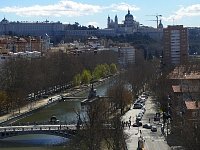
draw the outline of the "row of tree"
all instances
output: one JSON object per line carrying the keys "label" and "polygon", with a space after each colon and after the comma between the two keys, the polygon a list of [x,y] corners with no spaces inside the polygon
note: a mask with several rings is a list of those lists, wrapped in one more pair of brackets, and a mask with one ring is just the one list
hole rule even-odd
{"label": "row of tree", "polygon": [[117,63],[117,53],[110,51],[105,51],[94,55],[93,53],[86,53],[79,56],[70,55],[62,53],[56,53],[48,55],[48,56],[37,59],[26,59],[22,58],[12,59],[4,64],[1,69],[0,76],[0,107],[1,105],[0,111],[1,113],[10,111],[28,102],[25,99],[28,94],[32,93],[36,94],[41,91],[47,91],[51,88],[56,86],[60,86],[65,85],[72,81],[74,76],[86,68],[88,70],[93,70],[99,64],[108,63],[106,64]]}
{"label": "row of tree", "polygon": [[89,84],[91,80],[97,80],[101,78],[105,78],[107,76],[112,75],[116,73],[117,73],[117,66],[113,63],[109,65],[107,64],[101,64],[96,66],[93,71],[92,71],[85,69],[83,70],[81,74],[80,73],[75,75],[73,78],[73,85],[75,86],[79,86],[81,84]]}

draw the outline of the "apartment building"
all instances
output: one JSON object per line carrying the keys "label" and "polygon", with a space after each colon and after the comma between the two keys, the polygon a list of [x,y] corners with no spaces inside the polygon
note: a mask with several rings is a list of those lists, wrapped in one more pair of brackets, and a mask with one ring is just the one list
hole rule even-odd
{"label": "apartment building", "polygon": [[187,63],[188,59],[188,32],[187,28],[184,28],[183,25],[177,25],[173,26],[169,26],[163,30],[164,49],[164,53],[163,59],[164,57],[164,63],[165,65],[169,65],[173,64],[175,65],[179,64],[183,64]]}

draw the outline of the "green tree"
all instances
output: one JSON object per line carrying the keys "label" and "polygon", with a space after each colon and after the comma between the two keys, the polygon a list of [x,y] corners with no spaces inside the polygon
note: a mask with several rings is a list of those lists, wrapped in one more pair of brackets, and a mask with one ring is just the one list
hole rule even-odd
{"label": "green tree", "polygon": [[90,71],[85,69],[85,71],[84,69],[81,76],[81,80],[83,84],[89,84],[91,79],[92,79],[92,75],[91,75]]}
{"label": "green tree", "polygon": [[117,73],[117,68],[115,64],[113,62],[110,66],[110,73],[113,74]]}
{"label": "green tree", "polygon": [[73,81],[73,85],[75,86],[79,86],[81,82],[81,76],[82,75],[78,74],[74,76]]}
{"label": "green tree", "polygon": [[105,69],[106,75],[109,75],[110,73],[110,66],[107,64],[102,65],[106,68]]}
{"label": "green tree", "polygon": [[98,80],[99,79],[101,78],[101,72],[99,66],[100,65],[96,66],[92,74],[93,78]]}

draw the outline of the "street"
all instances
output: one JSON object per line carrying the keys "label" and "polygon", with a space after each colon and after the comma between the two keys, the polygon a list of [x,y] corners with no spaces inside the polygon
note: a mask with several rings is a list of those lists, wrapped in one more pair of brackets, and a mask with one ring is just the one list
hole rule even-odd
{"label": "street", "polygon": [[[130,129],[127,127],[124,128],[124,132],[128,135],[128,137],[126,141],[128,150],[137,150],[138,144],[138,137],[143,137],[144,141],[144,149],[147,150],[168,150],[172,149],[168,146],[164,136],[162,135],[161,130],[161,123],[158,122],[160,121],[153,121],[154,116],[156,113],[156,108],[153,102],[152,103],[152,98],[153,97],[149,96],[145,103],[146,112],[144,114],[141,121],[143,125],[147,123],[149,123],[149,118],[150,120],[151,125],[155,125],[157,128],[157,132],[152,132],[151,129],[146,129],[141,126],[142,127],[135,127],[131,126]],[[131,120],[131,124],[135,123],[136,117],[136,116],[140,111],[141,113],[141,109],[135,109],[131,108],[131,110],[130,110],[123,116],[122,121],[129,121],[130,118]]]}

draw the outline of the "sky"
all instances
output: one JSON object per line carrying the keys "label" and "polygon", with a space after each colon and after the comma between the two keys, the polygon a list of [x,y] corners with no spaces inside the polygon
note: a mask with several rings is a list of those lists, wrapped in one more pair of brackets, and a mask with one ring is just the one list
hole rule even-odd
{"label": "sky", "polygon": [[138,21],[142,25],[156,27],[156,15],[163,15],[160,18],[165,28],[168,25],[183,25],[186,27],[200,27],[200,0],[122,0],[124,1],[118,0],[0,0],[0,18],[4,19],[4,17],[10,21],[43,21],[47,20],[55,22],[59,21],[66,24],[71,23],[77,22],[81,25],[86,25],[84,26],[92,25],[97,26],[101,28],[106,28],[107,24],[107,20],[108,14],[113,20],[117,14],[119,23],[123,21],[126,14],[127,14],[128,8],[134,17],[134,20]]}

